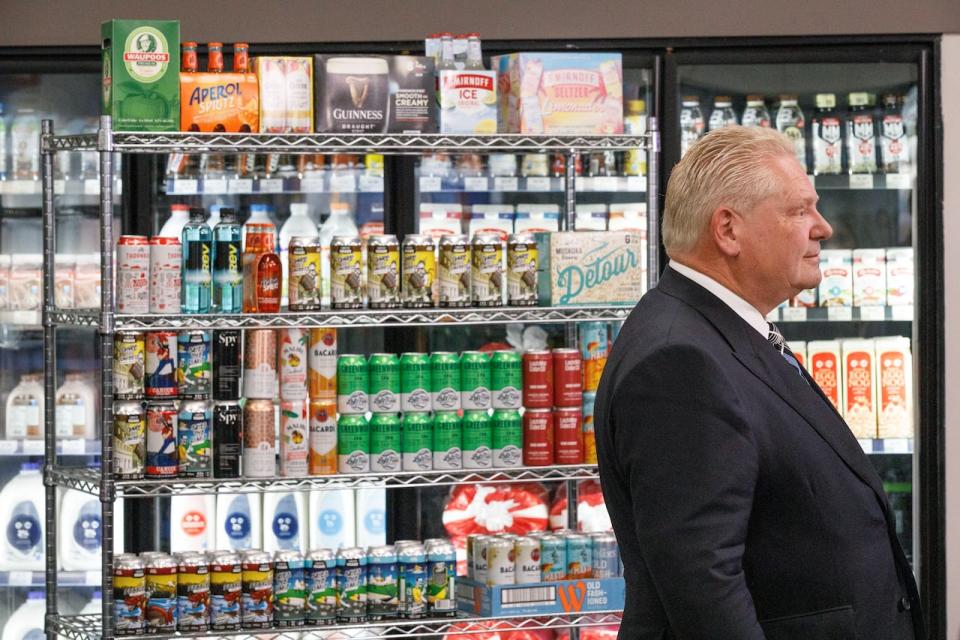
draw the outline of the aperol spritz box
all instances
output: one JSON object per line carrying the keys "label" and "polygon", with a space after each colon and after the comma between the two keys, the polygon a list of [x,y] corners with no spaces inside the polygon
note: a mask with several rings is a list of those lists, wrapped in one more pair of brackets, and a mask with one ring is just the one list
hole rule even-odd
{"label": "aperol spritz box", "polygon": [[179,20],[112,20],[103,23],[101,28],[102,48],[102,113],[112,117],[112,127],[118,131],[176,131],[180,129],[179,53],[180,45]]}
{"label": "aperol spritz box", "polygon": [[257,75],[253,73],[180,73],[180,84],[181,123],[183,131],[216,132],[258,132],[260,125],[259,86]]}

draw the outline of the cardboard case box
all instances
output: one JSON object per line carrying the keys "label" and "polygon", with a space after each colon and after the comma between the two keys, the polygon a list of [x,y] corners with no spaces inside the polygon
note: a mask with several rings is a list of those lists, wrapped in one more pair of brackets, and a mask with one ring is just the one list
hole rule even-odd
{"label": "cardboard case box", "polygon": [[643,269],[643,242],[640,234],[608,231],[583,232],[536,233],[540,258],[539,273],[539,301],[541,306],[570,306],[584,304],[614,304],[633,305],[638,301],[644,290]]}
{"label": "cardboard case box", "polygon": [[511,615],[526,616],[588,613],[592,612],[622,610],[625,604],[625,584],[623,578],[581,579],[525,584],[489,586],[458,576],[456,583],[456,594],[459,610],[481,616],[506,616]]}
{"label": "cardboard case box", "polygon": [[218,131],[235,133],[240,132],[259,132],[259,87],[257,76],[252,73],[180,73],[180,87],[181,97],[180,104],[181,116],[180,120],[184,131],[214,132]]}

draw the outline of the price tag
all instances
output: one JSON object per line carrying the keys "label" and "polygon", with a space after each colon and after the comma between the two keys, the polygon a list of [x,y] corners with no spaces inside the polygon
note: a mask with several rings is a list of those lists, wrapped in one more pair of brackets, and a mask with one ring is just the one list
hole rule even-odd
{"label": "price tag", "polygon": [[319,193],[324,191],[324,181],[322,177],[312,177],[310,178],[303,178],[300,182],[300,190],[304,193]]}
{"label": "price tag", "polygon": [[807,308],[803,307],[787,307],[782,310],[783,322],[803,322],[807,321]]}
{"label": "price tag", "polygon": [[25,455],[44,455],[44,440],[23,440],[23,451]]}
{"label": "price tag", "polygon": [[[870,454],[874,453],[874,441],[871,439],[858,439],[859,444],[865,453]],[[882,452],[882,448],[881,450],[877,452]]]}
{"label": "price tag", "polygon": [[61,194],[65,193],[66,189],[66,181],[62,179],[54,180],[54,190],[55,194]]}
{"label": "price tag", "polygon": [[592,190],[593,184],[593,179],[587,177],[577,176],[575,179],[575,191],[588,191]]}
{"label": "price tag", "polygon": [[227,179],[204,179],[203,184],[203,193],[208,194],[223,194],[227,193]]}
{"label": "price tag", "polygon": [[101,572],[97,571],[86,571],[84,575],[84,584],[88,586],[98,586],[102,584],[102,579]]}
{"label": "price tag", "polygon": [[[356,177],[351,173],[334,173],[330,179],[330,189],[332,192],[345,193],[351,193],[356,191]],[[439,178],[437,178],[438,182],[439,185]]]}
{"label": "price tag", "polygon": [[173,181],[173,194],[180,195],[192,195],[198,193],[198,181],[194,179],[178,179]]}
{"label": "price tag", "polygon": [[19,441],[15,440],[0,440],[0,456],[8,455],[12,455],[16,453],[19,445]]}
{"label": "price tag", "polygon": [[860,314],[860,319],[864,321],[884,321],[886,318],[886,308],[882,306],[865,306],[859,308]]}
{"label": "price tag", "polygon": [[879,441],[883,444],[883,451],[886,453],[912,453],[912,439],[906,438],[893,438]]}
{"label": "price tag", "polygon": [[551,181],[549,177],[528,177],[526,186],[528,191],[533,192],[539,192],[550,191],[551,185]]}
{"label": "price tag", "polygon": [[259,193],[283,193],[283,180],[279,178],[273,178],[271,179],[261,179],[259,182]]}
{"label": "price tag", "polygon": [[464,191],[477,191],[484,192],[489,190],[489,182],[487,177],[479,177],[473,176],[473,177],[464,177]]}
{"label": "price tag", "polygon": [[384,190],[384,176],[362,175],[359,180],[359,187],[361,192],[370,193],[382,193]]}
{"label": "price tag", "polygon": [[602,177],[597,177],[593,178],[593,191],[617,191],[619,186],[617,177],[604,176]]}
{"label": "price tag", "polygon": [[892,317],[893,320],[902,321],[912,321],[914,318],[914,309],[913,305],[900,305],[891,307]]}
{"label": "price tag", "polygon": [[854,174],[850,176],[850,189],[873,189],[874,187],[873,175],[869,174]]}
{"label": "price tag", "polygon": [[626,179],[626,190],[632,192],[645,192],[647,189],[647,181],[646,177],[640,176],[628,176]]}
{"label": "price tag", "polygon": [[8,584],[11,586],[30,586],[33,582],[33,572],[29,571],[23,571],[20,570],[16,571],[10,571],[8,574]]}
{"label": "price tag", "polygon": [[494,177],[494,191],[499,191],[503,192],[510,191],[518,191],[518,179],[515,177]]}
{"label": "price tag", "polygon": [[828,321],[852,321],[852,307],[828,307]]}
{"label": "price tag", "polygon": [[64,455],[84,455],[86,452],[86,444],[84,440],[80,439],[71,438],[62,440],[61,445],[61,453]]}
{"label": "price tag", "polygon": [[235,194],[249,194],[253,193],[253,179],[236,179],[228,181],[228,193]]}
{"label": "price tag", "polygon": [[892,189],[908,190],[912,188],[912,177],[908,174],[886,174],[886,184],[887,188]]}
{"label": "price tag", "polygon": [[421,192],[436,192],[441,190],[441,181],[440,177],[432,176],[422,176],[419,180],[419,187]]}
{"label": "price tag", "polygon": [[36,182],[28,180],[15,180],[7,184],[8,186],[6,192],[12,195],[29,195],[36,192],[36,186],[39,186],[39,182]]}

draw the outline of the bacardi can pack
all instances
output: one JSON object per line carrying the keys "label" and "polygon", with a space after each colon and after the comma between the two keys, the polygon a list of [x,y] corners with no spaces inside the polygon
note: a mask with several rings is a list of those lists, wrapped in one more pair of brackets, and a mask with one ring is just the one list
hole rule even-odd
{"label": "bacardi can pack", "polygon": [[330,328],[310,328],[308,363],[308,379],[309,393],[311,400],[335,400],[337,393],[337,382],[336,378],[337,364],[337,340],[336,329]]}

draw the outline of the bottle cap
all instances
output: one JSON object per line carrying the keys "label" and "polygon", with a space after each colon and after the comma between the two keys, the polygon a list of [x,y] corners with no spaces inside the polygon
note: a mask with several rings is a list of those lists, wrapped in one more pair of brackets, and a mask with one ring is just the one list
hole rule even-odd
{"label": "bottle cap", "polygon": [[817,94],[815,99],[817,108],[834,108],[836,105],[836,101],[835,94],[829,93],[823,93],[821,94]]}
{"label": "bottle cap", "polygon": [[207,216],[205,208],[199,207],[191,207],[189,211],[190,221],[205,221]]}
{"label": "bottle cap", "polygon": [[228,207],[222,207],[220,210],[220,219],[221,223],[234,224],[237,222],[237,217],[236,210],[232,208]]}

